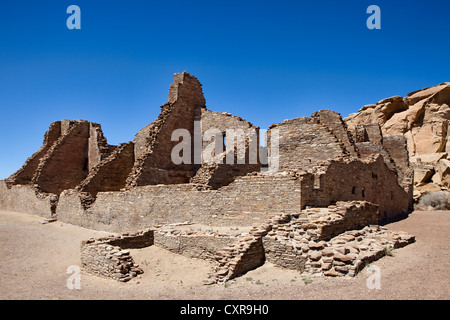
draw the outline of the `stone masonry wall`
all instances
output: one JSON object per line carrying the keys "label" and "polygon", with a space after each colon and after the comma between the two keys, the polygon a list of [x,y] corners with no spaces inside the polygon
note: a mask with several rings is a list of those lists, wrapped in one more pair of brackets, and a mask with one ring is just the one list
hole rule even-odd
{"label": "stone masonry wall", "polygon": [[179,230],[171,228],[164,228],[164,227],[156,230],[154,234],[154,245],[178,254],[192,258],[208,260],[214,260],[215,253],[221,248],[226,246],[236,238],[227,234],[223,234],[211,231],[201,231]]}
{"label": "stone masonry wall", "polygon": [[106,139],[103,134],[100,124],[90,122],[90,128],[88,146],[88,168],[89,172],[97,165],[103,160],[109,156],[117,147],[108,144]]}
{"label": "stone masonry wall", "polygon": [[134,146],[132,142],[129,142],[121,145],[114,150],[110,156],[103,160],[91,169],[89,174],[86,179],[82,181],[78,188],[81,192],[88,192],[91,196],[95,198],[98,192],[113,191],[118,191],[125,187],[127,178],[131,171],[134,161]]}
{"label": "stone masonry wall", "polygon": [[[187,183],[194,175],[199,166],[194,164],[192,152],[191,157],[191,164],[183,164],[175,165],[171,158],[172,150],[180,141],[172,141],[172,133],[177,129],[186,129],[193,138],[194,134],[194,120],[200,120],[201,114],[201,109],[205,104],[200,82],[197,79],[186,72],[174,74],[174,83],[170,85],[169,92],[169,101],[161,107],[161,112],[157,119],[151,124],[142,129],[136,136],[134,141],[135,145],[135,163],[131,174],[127,180],[127,187],[161,184],[170,184]],[[191,138],[191,150],[194,150],[193,145],[194,142]]]}
{"label": "stone masonry wall", "polygon": [[81,204],[80,193],[73,190],[63,192],[60,197],[57,210],[58,218],[62,221],[89,228],[114,232],[135,231],[157,224],[176,223],[182,221],[188,221],[210,225],[225,226],[242,226],[264,221],[268,215],[277,212],[295,213],[300,211],[300,182],[296,176],[285,173],[281,173],[277,175],[257,175],[238,177],[233,183],[218,190],[210,190],[198,191],[195,184],[162,185],[139,187],[123,192],[99,192],[96,200],[89,209],[84,210]]}
{"label": "stone masonry wall", "polygon": [[311,116],[312,120],[325,126],[330,130],[343,145],[347,153],[354,157],[358,157],[358,151],[355,145],[352,135],[348,129],[346,123],[342,119],[341,115],[333,111],[329,110],[321,110],[313,113]]}
{"label": "stone masonry wall", "polygon": [[61,134],[61,121],[57,121],[52,123],[47,131],[44,136],[43,146],[28,159],[22,167],[5,181],[10,185],[16,184],[25,185],[30,184],[35,174],[41,160],[45,155],[51,147],[57,140]]}
{"label": "stone masonry wall", "polygon": [[302,207],[308,206],[325,207],[338,201],[345,201],[360,200],[372,202],[379,206],[381,220],[386,219],[390,219],[398,215],[407,213],[411,208],[411,195],[398,184],[396,173],[387,167],[382,157],[378,156],[374,159],[364,161],[356,159],[349,161],[340,160],[332,162],[316,174],[311,173],[303,174],[301,182],[301,191]]}
{"label": "stone masonry wall", "polygon": [[[281,123],[272,125],[268,130],[279,129],[279,170],[289,169],[310,170],[315,166],[319,165],[331,159],[340,158],[348,155],[344,145],[327,127],[320,123],[315,122],[309,118],[305,117],[287,120]],[[269,158],[272,159],[271,150],[271,142],[268,142]]]}
{"label": "stone masonry wall", "polygon": [[0,180],[0,209],[15,212],[23,212],[40,216],[50,218],[52,214],[52,194],[47,195],[39,193],[30,185],[12,185],[9,188],[4,180]]}
{"label": "stone masonry wall", "polygon": [[[207,163],[202,158],[202,165],[191,180],[191,182],[205,185],[211,188],[216,189],[229,184],[238,176],[242,176],[252,172],[260,171],[261,167],[258,153],[259,145],[259,128],[246,121],[239,117],[223,112],[224,113],[214,112],[202,107],[201,112],[201,124],[202,138],[207,130],[211,129],[215,129],[221,132],[223,140],[222,145],[221,163]],[[242,134],[242,139],[235,137],[227,136],[227,130],[234,130],[236,135]],[[231,155],[232,161],[227,160],[227,143],[229,147],[233,144],[234,146],[233,150],[229,151]],[[214,141],[203,141],[203,151],[210,144]],[[244,158],[244,163],[238,163],[238,156]],[[250,157],[250,152],[257,157],[253,158]],[[232,137],[234,141],[231,141]]]}
{"label": "stone masonry wall", "polygon": [[143,273],[142,269],[135,263],[128,250],[123,250],[129,248],[140,248],[149,246],[153,244],[153,229],[148,229],[134,234],[125,234],[118,236],[113,236],[96,239],[91,239],[81,242],[81,263],[84,270],[90,273],[100,276],[114,279],[123,282],[128,281],[137,275]]}
{"label": "stone masonry wall", "polygon": [[406,139],[405,137],[400,135],[394,136],[383,136],[380,126],[374,123],[372,124],[365,124],[357,125],[355,129],[355,134],[356,144],[362,158],[369,158],[380,154],[389,168],[397,173],[399,184],[406,190],[412,193],[412,186],[413,170],[410,165]]}
{"label": "stone masonry wall", "polygon": [[72,188],[78,185],[94,167],[111,154],[118,147],[109,145],[103,135],[101,125],[83,120],[72,121],[68,120],[54,122],[51,124],[49,130],[45,133],[43,145],[40,149],[27,160],[24,166],[6,180],[8,186],[17,185],[32,185],[40,193],[55,194],[57,197],[63,190]]}
{"label": "stone masonry wall", "polygon": [[33,183],[38,185],[41,190],[48,193],[59,194],[64,190],[73,188],[79,184],[88,174],[88,160],[87,151],[89,135],[89,123],[85,121],[70,122],[70,128],[66,134],[61,136],[53,145],[41,161],[37,169],[36,174],[33,179]]}

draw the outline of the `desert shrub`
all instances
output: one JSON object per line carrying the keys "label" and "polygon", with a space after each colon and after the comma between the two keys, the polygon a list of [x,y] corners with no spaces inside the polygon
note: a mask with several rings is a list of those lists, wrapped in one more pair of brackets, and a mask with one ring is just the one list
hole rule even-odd
{"label": "desert shrub", "polygon": [[450,210],[450,193],[448,192],[432,192],[427,194],[426,194],[421,197],[418,204],[418,209],[421,210]]}

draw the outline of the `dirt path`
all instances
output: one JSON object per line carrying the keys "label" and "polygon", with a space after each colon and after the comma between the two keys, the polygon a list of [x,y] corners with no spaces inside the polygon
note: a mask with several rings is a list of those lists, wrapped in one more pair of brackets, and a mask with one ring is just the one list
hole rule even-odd
{"label": "dirt path", "polygon": [[131,251],[135,261],[143,268],[144,274],[126,283],[121,283],[81,272],[81,289],[68,289],[66,282],[70,275],[66,271],[70,265],[80,266],[80,241],[92,237],[98,237],[109,233],[95,231],[59,222],[41,224],[43,218],[25,214],[0,211],[0,299],[219,299],[223,300],[234,299],[393,299],[450,299],[450,277],[448,273],[450,266],[449,244],[450,212],[446,211],[424,212],[415,211],[406,219],[387,225],[388,229],[408,232],[416,236],[416,242],[403,248],[393,251],[394,257],[387,256],[373,263],[380,272],[380,289],[368,289],[366,280],[372,275],[366,269],[353,278],[322,278],[302,279],[297,272],[283,269],[267,264],[240,277],[226,285],[203,286],[202,281],[213,264],[204,261],[186,258],[156,247],[152,247]]}

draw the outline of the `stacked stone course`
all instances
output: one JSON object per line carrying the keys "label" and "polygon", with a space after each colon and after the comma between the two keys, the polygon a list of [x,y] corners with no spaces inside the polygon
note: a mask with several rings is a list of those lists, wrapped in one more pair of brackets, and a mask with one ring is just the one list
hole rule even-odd
{"label": "stacked stone course", "polygon": [[112,278],[119,281],[124,282],[128,281],[139,274],[144,272],[134,261],[130,254],[130,251],[123,249],[136,248],[140,248],[149,246],[153,244],[153,234],[154,230],[149,229],[133,234],[125,234],[118,236],[112,236],[103,238],[86,240],[81,242],[81,259],[82,267],[89,273],[95,274],[103,277]]}
{"label": "stacked stone course", "polygon": [[208,260],[214,260],[214,256],[218,248],[223,247],[234,240],[235,237],[229,234],[221,233],[210,230],[203,231],[183,230],[168,227],[164,227],[156,230],[154,234],[154,245],[178,254],[192,258]]}

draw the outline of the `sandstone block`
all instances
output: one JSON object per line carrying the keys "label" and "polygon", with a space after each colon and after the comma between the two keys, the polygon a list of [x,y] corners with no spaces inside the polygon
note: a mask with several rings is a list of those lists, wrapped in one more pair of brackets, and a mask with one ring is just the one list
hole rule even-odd
{"label": "sandstone block", "polygon": [[322,256],[321,252],[320,251],[312,250],[308,252],[308,256],[311,260],[315,261],[319,260]]}

